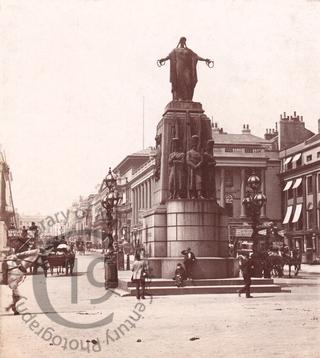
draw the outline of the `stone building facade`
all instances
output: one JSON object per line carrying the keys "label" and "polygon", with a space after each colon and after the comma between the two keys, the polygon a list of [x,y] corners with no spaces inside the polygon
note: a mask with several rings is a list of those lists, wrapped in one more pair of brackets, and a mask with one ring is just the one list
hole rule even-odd
{"label": "stone building facade", "polygon": [[282,138],[290,137],[290,135],[286,136],[286,132],[292,132],[299,128],[295,137],[295,142],[290,140],[289,144],[280,141],[280,148],[279,157],[281,161],[280,181],[282,188],[282,200],[283,222],[285,229],[286,242],[290,248],[298,247],[302,255],[303,262],[310,263],[320,257],[320,165],[320,119],[319,122],[319,133],[315,134],[304,128],[303,118],[294,114],[294,116],[282,116],[280,122],[282,125],[280,128]]}

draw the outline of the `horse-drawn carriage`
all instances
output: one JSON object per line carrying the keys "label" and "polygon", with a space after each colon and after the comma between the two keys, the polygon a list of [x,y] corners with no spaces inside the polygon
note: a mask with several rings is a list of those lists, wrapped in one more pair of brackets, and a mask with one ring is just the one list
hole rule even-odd
{"label": "horse-drawn carriage", "polygon": [[51,273],[52,276],[55,268],[58,275],[61,273],[66,275],[70,274],[71,276],[73,273],[75,258],[75,254],[73,253],[63,253],[61,254],[53,253],[48,255],[47,259],[50,267],[49,269]]}
{"label": "horse-drawn carriage", "polygon": [[22,230],[14,229],[9,229],[8,232],[8,247],[13,249],[17,253],[23,252],[31,249],[35,249],[37,245],[38,239],[38,231],[36,230],[23,228]]}
{"label": "horse-drawn carriage", "polygon": [[236,249],[236,256],[240,258],[247,256],[252,255],[255,268],[255,275],[261,277],[270,278],[271,276],[276,277],[284,277],[284,268],[287,264],[289,277],[291,277],[291,268],[294,267],[294,275],[297,276],[301,266],[301,255],[299,249],[295,248],[291,249],[285,245],[284,237],[271,221],[270,223],[266,223],[260,227],[257,238],[258,243],[256,252],[253,254],[252,242],[250,246],[247,241],[237,242]]}

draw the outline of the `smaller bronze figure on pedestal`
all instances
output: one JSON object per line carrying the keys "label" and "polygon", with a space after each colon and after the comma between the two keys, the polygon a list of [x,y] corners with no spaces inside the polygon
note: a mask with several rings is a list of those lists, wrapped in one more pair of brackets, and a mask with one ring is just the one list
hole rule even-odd
{"label": "smaller bronze figure on pedestal", "polygon": [[170,199],[181,199],[182,194],[183,190],[183,175],[185,159],[185,155],[183,152],[179,152],[179,138],[172,138],[172,147],[173,145],[172,151],[169,155],[168,166],[169,164],[169,183]]}
{"label": "smaller bronze figure on pedestal", "polygon": [[216,196],[215,173],[215,168],[216,162],[214,158],[213,153],[214,140],[210,139],[207,143],[206,149],[203,155],[203,192],[204,196],[208,199],[212,199],[216,200]]}
{"label": "smaller bronze figure on pedestal", "polygon": [[205,199],[202,195],[202,172],[201,174],[203,161],[202,155],[198,152],[199,136],[193,135],[191,139],[191,149],[187,152],[186,156],[186,160],[188,171],[188,197],[192,199]]}

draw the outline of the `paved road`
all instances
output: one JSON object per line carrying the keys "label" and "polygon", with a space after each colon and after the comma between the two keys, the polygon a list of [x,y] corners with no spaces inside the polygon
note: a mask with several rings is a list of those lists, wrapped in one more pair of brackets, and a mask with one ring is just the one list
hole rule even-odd
{"label": "paved road", "polygon": [[[27,277],[21,288],[21,292],[27,299],[20,301],[21,316],[13,316],[1,309],[1,349],[2,357],[30,357],[87,356],[93,354],[98,357],[162,357],[166,355],[172,357],[310,357],[320,357],[319,310],[320,274],[314,273],[319,268],[304,267],[300,277],[292,279],[278,279],[277,281],[291,289],[292,293],[258,294],[252,299],[239,298],[235,295],[198,295],[153,297],[140,303],[133,297],[120,298],[114,295],[101,299],[106,293],[103,286],[103,263],[96,254],[83,256],[78,256],[78,274],[72,278],[55,275],[46,279],[41,275]],[[7,287],[1,286],[2,307],[10,301],[10,293]],[[113,320],[101,326],[96,326],[96,322],[108,318]],[[62,324],[57,321],[60,316],[67,321]],[[76,328],[82,324],[90,325],[90,328]],[[47,286],[48,300],[44,297]],[[88,272],[93,272],[92,277],[88,276]],[[99,298],[104,302],[98,303]]]}

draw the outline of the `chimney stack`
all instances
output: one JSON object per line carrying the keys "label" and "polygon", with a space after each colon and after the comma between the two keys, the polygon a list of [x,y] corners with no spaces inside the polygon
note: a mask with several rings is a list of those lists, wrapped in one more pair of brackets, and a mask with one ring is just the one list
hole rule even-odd
{"label": "chimney stack", "polygon": [[220,131],[218,125],[218,123],[216,122],[214,123],[213,124],[212,133],[219,133]]}
{"label": "chimney stack", "polygon": [[243,124],[242,134],[250,134],[251,132],[251,131],[248,124]]}

